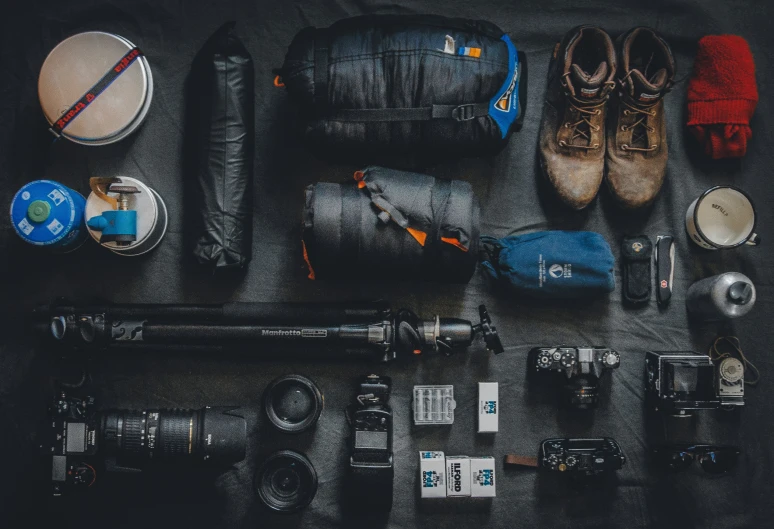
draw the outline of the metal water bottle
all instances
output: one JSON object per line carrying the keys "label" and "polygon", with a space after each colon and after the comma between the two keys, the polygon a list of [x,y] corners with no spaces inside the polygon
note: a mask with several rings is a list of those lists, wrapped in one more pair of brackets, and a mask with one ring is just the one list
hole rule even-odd
{"label": "metal water bottle", "polygon": [[752,308],[756,299],[756,290],[750,279],[743,274],[736,272],[729,272],[700,280],[692,284],[688,290],[686,304],[690,313],[700,319],[707,321],[713,321],[741,317],[748,313]]}

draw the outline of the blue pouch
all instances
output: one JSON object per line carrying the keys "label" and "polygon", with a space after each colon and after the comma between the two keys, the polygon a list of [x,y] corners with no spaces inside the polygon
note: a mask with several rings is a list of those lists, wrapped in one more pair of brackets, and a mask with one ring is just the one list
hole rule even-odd
{"label": "blue pouch", "polygon": [[612,292],[615,287],[615,259],[608,244],[600,234],[594,232],[544,231],[498,239],[491,237],[481,237],[483,259],[482,264],[487,274],[501,284],[518,293],[537,298],[555,299],[560,298],[576,298]]}

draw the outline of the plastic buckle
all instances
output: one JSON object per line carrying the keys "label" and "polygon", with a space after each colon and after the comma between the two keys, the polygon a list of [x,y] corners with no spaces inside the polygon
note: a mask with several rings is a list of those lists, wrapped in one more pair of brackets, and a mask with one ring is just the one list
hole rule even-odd
{"label": "plastic buckle", "polygon": [[451,117],[455,120],[460,122],[475,119],[475,104],[465,104],[457,107],[452,110]]}

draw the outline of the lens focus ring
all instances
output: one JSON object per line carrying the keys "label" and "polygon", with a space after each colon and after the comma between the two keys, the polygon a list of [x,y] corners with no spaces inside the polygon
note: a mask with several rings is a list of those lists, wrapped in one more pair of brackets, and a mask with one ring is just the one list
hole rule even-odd
{"label": "lens focus ring", "polygon": [[193,442],[194,412],[190,410],[163,410],[159,412],[159,429],[156,446],[159,451],[161,456],[166,457],[183,456],[188,455],[192,452]]}
{"label": "lens focus ring", "polygon": [[142,453],[145,443],[145,414],[137,412],[129,412],[124,414],[123,421],[123,426],[119,443],[119,447],[128,453],[134,454],[138,454]]}

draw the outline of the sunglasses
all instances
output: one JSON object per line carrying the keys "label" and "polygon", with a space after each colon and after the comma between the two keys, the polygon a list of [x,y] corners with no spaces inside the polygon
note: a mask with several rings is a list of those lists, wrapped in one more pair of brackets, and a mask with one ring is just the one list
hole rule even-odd
{"label": "sunglasses", "polygon": [[661,466],[675,472],[683,471],[690,467],[694,461],[698,461],[704,471],[711,474],[722,474],[732,469],[736,464],[741,451],[735,447],[696,444],[698,445],[671,445],[655,448],[653,452],[655,462]]}

